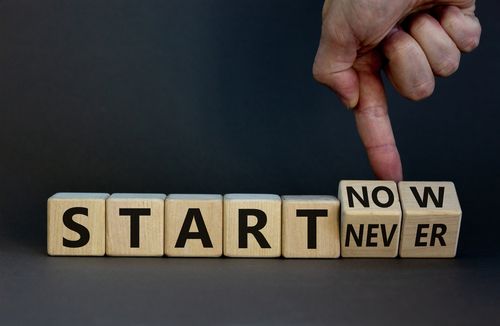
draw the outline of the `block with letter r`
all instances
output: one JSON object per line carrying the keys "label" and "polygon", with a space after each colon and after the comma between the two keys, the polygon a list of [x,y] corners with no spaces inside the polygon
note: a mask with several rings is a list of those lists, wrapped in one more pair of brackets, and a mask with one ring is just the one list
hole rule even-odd
{"label": "block with letter r", "polygon": [[402,230],[400,245],[400,256],[406,258],[450,258],[456,256],[457,247],[462,213],[454,184],[451,182],[399,182],[398,186],[403,213]]}

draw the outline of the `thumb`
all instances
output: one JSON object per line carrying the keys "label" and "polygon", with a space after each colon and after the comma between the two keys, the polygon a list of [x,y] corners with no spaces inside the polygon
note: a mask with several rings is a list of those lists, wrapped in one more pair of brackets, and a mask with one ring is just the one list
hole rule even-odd
{"label": "thumb", "polygon": [[403,180],[402,166],[399,154],[396,145],[388,113],[387,103],[383,84],[379,73],[380,63],[380,55],[373,51],[359,58],[355,68],[358,72],[360,89],[359,94],[359,101],[355,109],[353,110],[359,135],[366,150],[371,167],[377,178],[398,181]]}
{"label": "thumb", "polygon": [[[330,15],[324,18],[320,42],[316,55],[313,67],[313,76],[319,82],[327,86],[338,95],[344,104],[349,108],[353,108],[357,105],[359,97],[359,84],[357,72],[352,68],[357,55],[357,42],[350,30],[342,30],[347,28],[347,24],[340,24],[336,19],[338,18]],[[330,4],[326,1],[325,6]]]}

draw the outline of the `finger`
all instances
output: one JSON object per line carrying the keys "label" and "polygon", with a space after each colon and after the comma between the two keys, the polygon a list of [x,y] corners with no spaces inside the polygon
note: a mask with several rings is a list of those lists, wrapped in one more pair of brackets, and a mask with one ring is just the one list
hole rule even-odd
{"label": "finger", "polygon": [[439,8],[439,22],[443,28],[461,51],[466,52],[470,52],[476,48],[479,44],[481,35],[481,26],[478,19],[474,15],[473,10],[464,11],[454,6],[448,6]]}
{"label": "finger", "polygon": [[403,179],[402,167],[400,157],[396,145],[388,113],[384,87],[380,76],[379,69],[374,61],[380,60],[375,53],[371,53],[366,55],[359,59],[356,64],[356,69],[358,73],[360,85],[360,92],[358,106],[353,110],[358,131],[367,153],[369,161],[373,171],[377,178],[382,179],[399,181]]}
{"label": "finger", "polygon": [[416,40],[411,36],[399,28],[395,31],[384,40],[382,48],[385,56],[388,60],[386,67],[386,73],[391,82],[400,94],[412,100],[421,100],[431,95],[434,92],[435,82],[432,70],[424,52]]}
{"label": "finger", "polygon": [[418,3],[418,7],[424,7],[422,8],[437,6],[455,6],[461,8],[465,10],[473,9],[475,6],[475,0],[419,0]]}
{"label": "finger", "polygon": [[319,82],[327,86],[338,95],[343,104],[349,108],[355,107],[358,101],[359,95],[359,87],[358,76],[352,67],[352,63],[348,63],[348,61],[337,61],[334,54],[338,49],[330,45],[326,45],[323,41],[319,46],[313,67],[313,77]]}
{"label": "finger", "polygon": [[[313,76],[319,82],[327,86],[336,93],[347,107],[352,108],[356,106],[359,96],[359,84],[357,74],[352,67],[357,55],[357,46],[354,37],[349,34],[349,31],[341,31],[342,27],[337,27],[335,22],[330,18],[326,18],[323,23],[323,27],[320,42],[313,66]],[[341,39],[340,35],[343,35]]]}
{"label": "finger", "polygon": [[417,14],[411,21],[409,25],[409,34],[416,40],[423,50],[430,65],[435,75],[445,77],[449,76],[455,72],[459,66],[461,53],[453,41],[435,18],[427,14]]}

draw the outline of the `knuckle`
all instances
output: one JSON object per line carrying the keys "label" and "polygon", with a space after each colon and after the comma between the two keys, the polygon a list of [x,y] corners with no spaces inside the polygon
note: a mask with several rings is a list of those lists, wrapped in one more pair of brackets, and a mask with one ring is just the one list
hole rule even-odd
{"label": "knuckle", "polygon": [[444,58],[443,58],[439,64],[435,69],[435,74],[442,77],[447,77],[451,75],[457,71],[459,67],[460,63],[460,57],[458,56],[448,56]]}
{"label": "knuckle", "polygon": [[417,85],[411,88],[410,92],[408,94],[408,98],[414,101],[417,101],[422,100],[431,96],[434,91],[435,83],[433,79],[432,79]]}
{"label": "knuckle", "polygon": [[411,34],[416,33],[417,33],[423,30],[430,21],[430,16],[426,14],[420,14],[415,17],[411,22],[409,28]]}
{"label": "knuckle", "polygon": [[460,9],[454,6],[447,6],[443,8],[441,19],[441,24],[444,24],[448,26],[452,26],[455,25],[461,21],[461,19],[462,13]]}
{"label": "knuckle", "polygon": [[415,43],[410,41],[411,40],[401,38],[395,41],[387,43],[387,48],[386,48],[389,59],[392,57],[405,56],[418,52],[418,50]]}
{"label": "knuckle", "polygon": [[473,35],[466,37],[463,42],[462,49],[464,52],[468,52],[472,51],[478,47],[480,38],[478,35]]}
{"label": "knuckle", "polygon": [[397,154],[397,148],[395,143],[393,142],[388,142],[390,143],[374,144],[369,144],[365,145],[365,150],[373,155],[374,151],[376,153],[388,154],[386,153],[393,154]]}
{"label": "knuckle", "polygon": [[325,69],[320,67],[316,64],[314,64],[313,67],[312,74],[314,79],[318,82],[324,84],[326,84],[328,80],[328,76],[329,74]]}
{"label": "knuckle", "polygon": [[455,14],[448,14],[443,17],[443,21],[441,23],[445,30],[451,33],[451,34],[455,34],[461,29],[462,23],[461,19]]}
{"label": "knuckle", "polygon": [[359,106],[357,109],[358,113],[362,115],[366,116],[372,119],[376,119],[385,118],[387,115],[387,107],[386,107],[382,105],[374,105],[372,106]]}

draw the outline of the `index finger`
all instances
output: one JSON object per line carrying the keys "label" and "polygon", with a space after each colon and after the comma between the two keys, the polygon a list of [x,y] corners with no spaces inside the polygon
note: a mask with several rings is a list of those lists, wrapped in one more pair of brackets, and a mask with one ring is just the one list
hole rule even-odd
{"label": "index finger", "polygon": [[369,161],[373,171],[377,178],[387,180],[399,181],[403,179],[402,166],[399,154],[396,145],[389,116],[385,92],[378,67],[373,67],[374,63],[366,63],[360,68],[358,67],[359,88],[360,92],[358,106],[353,110],[355,117],[356,123],[359,134],[368,156]]}

